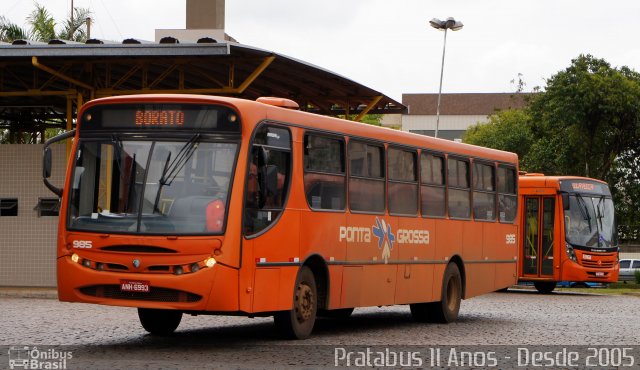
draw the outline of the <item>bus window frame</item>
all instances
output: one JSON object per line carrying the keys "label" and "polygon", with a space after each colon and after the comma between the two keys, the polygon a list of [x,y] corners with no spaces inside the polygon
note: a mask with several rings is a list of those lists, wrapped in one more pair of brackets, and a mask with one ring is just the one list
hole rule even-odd
{"label": "bus window frame", "polygon": [[[232,168],[229,175],[229,188],[225,205],[227,208],[221,231],[217,232],[211,232],[180,234],[174,234],[181,237],[220,236],[225,234],[227,229],[229,213],[228,209],[231,200],[233,191],[233,181],[237,172],[238,159],[241,148],[241,135],[235,133],[226,135],[206,133],[200,133],[199,142],[219,143],[236,145],[235,153]],[[78,147],[84,142],[100,142],[105,140],[105,138],[112,139],[114,135],[120,140],[127,139],[134,139],[138,141],[150,141],[152,145],[156,142],[174,142],[191,138],[195,134],[187,132],[164,131],[137,133],[129,131],[125,131],[113,133],[107,138],[106,132],[101,131],[97,132],[92,132],[78,139]],[[65,225],[66,230],[76,232],[81,232],[101,234],[105,234],[106,231],[81,229],[71,227],[71,215],[69,211],[72,207],[71,203],[74,198],[69,194],[66,204]],[[113,231],[109,230],[108,234],[119,235],[135,235],[152,236],[175,235],[170,233],[149,233],[138,231],[133,232],[129,231]],[[78,160],[77,149],[73,156],[70,178],[74,178]],[[145,169],[145,182],[140,194],[143,194],[146,189],[146,177],[149,169]],[[139,211],[137,223],[139,223],[142,216],[142,207],[138,205]],[[70,183],[69,185],[69,193],[72,189]],[[147,162],[152,158],[150,154]]]}
{"label": "bus window frame", "polygon": [[[446,158],[446,188],[447,186],[446,196],[447,210],[448,218],[452,220],[473,220],[473,198],[472,175],[472,162],[471,158],[466,156],[452,153],[449,153]],[[452,216],[450,211],[449,200],[450,190],[468,191],[469,207],[469,217],[460,217]],[[451,186],[449,183],[449,160],[461,161],[467,163],[467,181],[468,187],[464,188],[456,186]]]}
{"label": "bus window frame", "polygon": [[[317,171],[313,170],[309,171],[305,169],[304,164],[305,155],[303,146],[302,151],[302,157],[303,187],[305,200],[309,209],[315,212],[346,213],[348,208],[348,174],[347,141],[344,136],[315,130],[305,129],[302,134],[303,138],[302,145],[304,146],[305,139],[310,135],[329,139],[333,139],[341,141],[343,145],[342,157],[344,161],[344,173],[341,174]],[[340,176],[344,178],[344,205],[343,209],[336,209],[314,208],[309,202],[307,198],[307,192],[305,180],[305,175],[308,173],[336,176]]]}
{"label": "bus window frame", "polygon": [[[264,234],[270,230],[275,226],[286,211],[292,187],[293,168],[294,156],[294,139],[290,124],[283,122],[279,122],[267,119],[264,119],[254,126],[247,149],[246,166],[242,199],[243,199],[241,212],[242,214],[240,227],[242,235],[247,241],[258,237]],[[258,144],[263,147],[272,148],[278,150],[290,152],[289,169],[289,177],[286,188],[286,193],[282,203],[282,208],[279,213],[268,226],[258,232],[251,234],[247,234],[244,229],[246,214],[246,198],[248,190],[248,180],[251,168],[251,154],[255,144],[256,134],[263,126],[270,126],[285,129],[289,132],[290,141],[288,150],[284,148],[266,145]]]}
{"label": "bus window frame", "polygon": [[[518,217],[519,208],[521,205],[519,199],[518,171],[516,166],[511,163],[497,163],[496,170],[496,195],[498,203],[497,206],[497,222],[504,224],[513,224],[517,223]],[[500,208],[499,199],[500,195],[512,196],[516,198],[515,208],[516,206],[514,219],[510,221],[502,221],[500,218]],[[509,169],[514,171],[514,188],[515,194],[500,192],[499,176],[498,172],[500,168],[504,168]]]}
{"label": "bus window frame", "polygon": [[[448,193],[447,178],[448,174],[447,161],[447,153],[426,149],[421,149],[419,153],[420,161],[418,171],[419,169],[419,187],[420,185],[419,198],[420,206],[419,213],[422,218],[447,219],[448,217]],[[441,216],[425,215],[423,211],[422,202],[422,186],[432,187],[442,189],[444,189],[444,214]],[[442,171],[443,183],[439,184],[431,183],[422,181],[422,154],[430,155],[442,159]]]}
{"label": "bus window frame", "polygon": [[[386,165],[386,208],[390,216],[418,217],[421,211],[420,202],[420,172],[418,168],[420,164],[419,160],[420,154],[416,148],[405,146],[389,142],[385,152],[386,160],[385,167]],[[389,184],[392,183],[397,184],[416,185],[416,212],[412,213],[398,213],[392,212],[389,206],[390,202],[389,195]],[[414,181],[400,180],[394,180],[390,178],[389,163],[389,154],[390,150],[394,150],[406,152],[412,154],[414,159]]]}
{"label": "bus window frame", "polygon": [[[483,222],[496,222],[498,219],[498,208],[499,204],[498,202],[497,179],[497,167],[495,162],[491,162],[487,160],[477,159],[473,159],[471,167],[471,182],[470,186],[472,194],[472,198],[471,209],[472,217],[474,221]],[[493,194],[494,214],[493,219],[488,219],[476,218],[474,209],[475,201],[475,192],[486,194]],[[493,172],[493,191],[489,191],[480,189],[476,189],[474,181],[475,169],[475,164],[487,166],[491,168]]]}
{"label": "bus window frame", "polygon": [[[387,211],[387,194],[386,181],[387,177],[386,150],[387,142],[373,140],[363,137],[355,137],[347,136],[346,144],[347,184],[347,192],[346,207],[348,207],[350,213],[357,214],[363,214],[384,215]],[[351,168],[350,151],[349,146],[352,141],[354,141],[380,148],[382,149],[381,155],[380,157],[383,162],[381,168],[383,172],[382,177],[378,178],[359,176],[351,176]],[[367,211],[353,210],[351,206],[351,178],[359,180],[375,181],[383,183],[383,196],[382,194],[384,205],[382,211]]]}

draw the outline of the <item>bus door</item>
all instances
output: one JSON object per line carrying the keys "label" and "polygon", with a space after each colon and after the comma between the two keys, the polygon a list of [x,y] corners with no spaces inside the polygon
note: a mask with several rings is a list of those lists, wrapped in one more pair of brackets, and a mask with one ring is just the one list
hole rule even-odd
{"label": "bus door", "polygon": [[549,278],[553,276],[554,254],[554,232],[555,198],[544,196],[526,196],[525,200],[524,239],[523,243],[524,249],[522,265],[523,275],[531,277],[542,277]]}

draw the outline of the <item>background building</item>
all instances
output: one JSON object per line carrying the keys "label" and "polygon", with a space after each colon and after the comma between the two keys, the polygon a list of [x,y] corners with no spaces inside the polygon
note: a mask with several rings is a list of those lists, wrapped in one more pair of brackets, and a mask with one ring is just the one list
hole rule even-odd
{"label": "background building", "polygon": [[[460,140],[468,127],[479,122],[488,122],[488,116],[498,111],[513,108],[520,108],[525,105],[528,94],[524,93],[458,93],[454,94],[441,94],[439,132],[438,137],[450,140]],[[407,107],[407,113],[401,116],[402,131],[434,136],[436,125],[436,115],[438,94],[402,94],[402,104]],[[386,124],[393,122],[391,117]]]}

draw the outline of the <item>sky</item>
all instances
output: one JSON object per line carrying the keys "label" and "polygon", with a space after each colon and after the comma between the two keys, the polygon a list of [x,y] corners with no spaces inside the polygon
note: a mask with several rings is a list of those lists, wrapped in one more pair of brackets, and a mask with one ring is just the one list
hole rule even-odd
{"label": "sky", "polygon": [[[442,93],[514,92],[519,76],[525,83],[524,91],[530,91],[537,86],[544,87],[546,79],[569,66],[572,60],[581,54],[590,54],[606,60],[615,67],[626,66],[640,72],[640,0],[438,0],[226,0],[226,32],[241,43],[293,57],[329,70],[381,92],[399,101],[404,93],[438,93],[444,33],[429,26],[429,19],[453,17],[464,24],[464,28],[456,32],[448,31]],[[155,29],[185,29],[185,0],[74,0],[74,6],[89,8],[93,13],[92,37],[111,40],[120,40],[131,37],[153,41]],[[26,18],[33,9],[33,2],[28,0],[0,0],[0,14],[20,25],[26,25]],[[68,16],[72,0],[39,0],[59,21]]]}

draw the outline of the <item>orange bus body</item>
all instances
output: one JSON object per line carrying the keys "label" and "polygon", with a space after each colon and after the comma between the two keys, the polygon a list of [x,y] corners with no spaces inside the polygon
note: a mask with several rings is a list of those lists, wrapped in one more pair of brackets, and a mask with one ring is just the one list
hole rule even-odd
{"label": "orange bus body", "polygon": [[[589,178],[566,176],[545,176],[541,174],[527,174],[519,177],[519,194],[520,200],[519,217],[521,227],[519,245],[519,281],[525,281],[541,283],[542,290],[551,289],[560,281],[609,283],[618,281],[618,251],[610,190],[605,182]],[[582,230],[574,230],[580,240],[592,240],[588,243],[573,243],[570,229],[575,229],[579,222],[588,221],[592,219],[592,237],[587,239],[589,228]],[[605,231],[595,224],[598,220],[598,205],[603,208],[600,219],[605,221]],[[593,208],[588,206],[589,199],[595,199],[595,217],[591,217],[587,211]],[[611,209],[604,209],[605,205]],[[581,211],[581,207],[588,207]],[[574,198],[576,207],[572,202]]]}
{"label": "orange bus body", "polygon": [[[58,293],[61,301],[168,310],[200,314],[242,314],[250,316],[264,316],[292,309],[296,298],[294,288],[301,268],[306,265],[313,273],[317,288],[317,308],[323,310],[440,301],[443,295],[443,276],[449,264],[457,264],[462,280],[462,299],[511,286],[516,280],[518,219],[503,222],[502,200],[501,187],[511,188],[516,203],[517,186],[496,185],[496,173],[518,174],[518,160],[515,154],[381,128],[240,99],[184,95],[139,95],[98,99],[85,104],[79,112],[78,127],[68,165],[61,205],[57,249]],[[89,176],[85,164],[76,163],[89,149],[89,144],[81,149],[84,131],[89,136],[89,112],[104,106],[118,107],[136,104],[193,104],[222,107],[237,113],[240,132],[224,210],[226,218],[221,232],[208,235],[183,235],[171,232],[139,235],[135,232],[88,231],[70,227],[76,207],[70,200],[89,186],[77,178]],[[350,210],[350,191],[344,190],[344,206],[338,206],[339,197],[331,198],[335,209],[313,210],[322,207],[323,197],[306,195],[305,176],[308,188],[328,175],[305,171],[305,152],[312,146],[304,144],[308,134],[342,142],[345,165],[343,173],[345,190],[358,181],[348,173],[360,162],[347,160],[346,147],[353,141],[369,144],[367,155],[358,158],[368,163],[374,160],[377,146],[382,148],[383,177],[375,181],[361,180],[367,186],[386,189],[380,194],[370,194],[370,201],[384,204],[381,212],[358,212]],[[290,136],[290,154],[290,168],[283,185],[278,184],[286,194],[281,211],[258,211],[256,217],[271,224],[259,232],[249,236],[243,223],[250,178],[255,173],[251,165],[260,130],[266,130],[266,143],[260,149],[273,157],[277,151],[267,142],[287,131]],[[426,186],[420,182],[421,153],[434,153],[444,166],[441,177],[449,179],[440,188],[452,197],[455,191],[448,166],[468,167],[458,193],[469,202],[471,216],[461,219],[421,216],[421,195]],[[405,185],[417,191],[417,211],[412,215],[390,215],[388,196],[409,204],[402,196],[402,180],[395,186],[386,174],[393,170],[387,160],[389,148],[397,148],[414,161],[415,180],[405,181]],[[113,212],[94,205],[104,203],[102,192],[93,200],[94,208],[82,222],[89,225],[103,219],[120,222]],[[120,168],[122,180],[135,189],[134,170],[124,170],[135,157],[117,160],[110,154],[111,162],[100,162],[104,168]],[[474,187],[474,163],[484,163],[487,182],[484,188]],[[482,221],[474,213],[473,199],[488,198]],[[171,126],[176,115],[161,113],[159,120],[149,113],[150,121]],[[106,134],[105,144],[117,142],[117,128]],[[176,208],[178,200],[163,199],[161,205]],[[134,135],[137,129],[133,123],[121,132]],[[167,156],[165,171],[176,156]],[[123,148],[115,144],[101,153]],[[141,186],[162,186],[150,182]],[[145,131],[142,136],[159,134]],[[191,210],[200,206],[194,201]],[[452,200],[447,207],[452,213]],[[163,166],[153,165],[155,171]]]}

